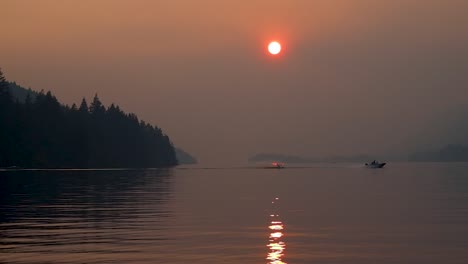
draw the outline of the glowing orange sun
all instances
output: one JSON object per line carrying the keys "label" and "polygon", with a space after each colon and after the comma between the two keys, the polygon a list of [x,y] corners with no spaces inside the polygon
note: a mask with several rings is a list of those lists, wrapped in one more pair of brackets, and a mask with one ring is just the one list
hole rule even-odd
{"label": "glowing orange sun", "polygon": [[275,55],[279,54],[281,51],[281,44],[279,42],[275,41],[271,42],[270,42],[268,46],[268,50],[270,54]]}

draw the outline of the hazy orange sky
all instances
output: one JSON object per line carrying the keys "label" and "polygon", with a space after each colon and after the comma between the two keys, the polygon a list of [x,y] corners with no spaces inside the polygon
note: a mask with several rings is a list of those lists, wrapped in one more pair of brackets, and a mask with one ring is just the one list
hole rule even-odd
{"label": "hazy orange sky", "polygon": [[[63,103],[79,102],[84,95],[89,100],[97,92],[105,104],[118,103],[125,111],[134,112],[141,118],[162,128],[178,146],[197,156],[204,163],[231,161],[245,161],[248,156],[260,152],[273,152],[311,156],[371,153],[404,153],[408,148],[461,141],[468,130],[454,134],[441,125],[467,106],[468,90],[468,1],[448,0],[404,0],[386,1],[364,0],[256,0],[252,1],[210,0],[135,1],[95,0],[78,1],[56,0],[0,0],[0,65],[8,79],[36,90],[51,90]],[[266,44],[273,39],[280,41],[284,47],[281,56],[274,58],[266,54]]]}

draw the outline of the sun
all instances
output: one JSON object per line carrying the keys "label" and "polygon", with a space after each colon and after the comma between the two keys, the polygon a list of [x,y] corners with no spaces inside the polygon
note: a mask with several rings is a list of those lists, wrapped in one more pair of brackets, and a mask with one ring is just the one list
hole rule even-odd
{"label": "sun", "polygon": [[273,42],[270,42],[268,46],[268,50],[270,54],[275,55],[279,54],[281,51],[281,45],[280,43],[276,41],[271,41]]}

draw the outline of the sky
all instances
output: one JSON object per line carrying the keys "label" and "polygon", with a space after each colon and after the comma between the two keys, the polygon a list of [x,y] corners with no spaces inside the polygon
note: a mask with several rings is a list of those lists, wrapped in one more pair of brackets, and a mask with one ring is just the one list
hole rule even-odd
{"label": "sky", "polygon": [[[79,103],[84,96],[90,101],[96,92],[105,104],[116,103],[128,112],[134,112],[142,119],[162,128],[175,144],[197,157],[203,163],[238,163],[259,152],[291,154],[312,157],[367,154],[384,155],[399,155],[417,149],[467,141],[468,126],[459,122],[468,116],[468,0],[402,0],[386,1],[364,0],[170,0],[127,0],[0,0],[0,66],[8,79],[36,90],[50,90],[65,104]],[[269,55],[265,49],[271,40],[279,41],[284,48],[278,57]]]}

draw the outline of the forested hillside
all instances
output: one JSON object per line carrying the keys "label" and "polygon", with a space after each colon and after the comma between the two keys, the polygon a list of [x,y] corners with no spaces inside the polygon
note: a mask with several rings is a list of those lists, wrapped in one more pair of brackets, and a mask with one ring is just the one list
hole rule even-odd
{"label": "forested hillside", "polygon": [[128,167],[134,168],[163,167],[176,165],[177,161],[174,148],[168,136],[163,133],[160,128],[151,125],[139,120],[135,114],[127,114],[114,104],[106,108],[96,95],[90,105],[83,99],[80,105],[64,106],[49,92],[41,92],[31,97],[28,92],[23,100],[14,98],[10,92],[9,84],[0,70],[0,167],[8,167],[13,166],[25,168],[105,168]]}

